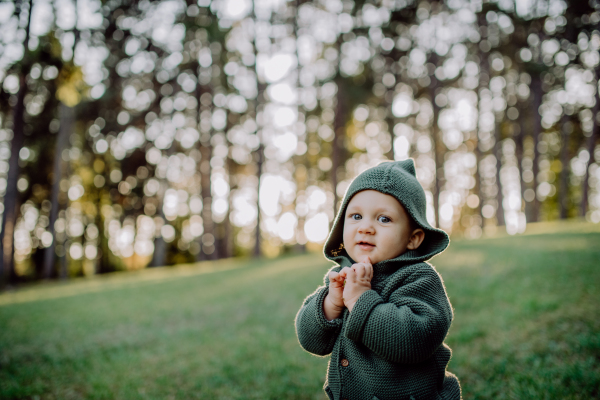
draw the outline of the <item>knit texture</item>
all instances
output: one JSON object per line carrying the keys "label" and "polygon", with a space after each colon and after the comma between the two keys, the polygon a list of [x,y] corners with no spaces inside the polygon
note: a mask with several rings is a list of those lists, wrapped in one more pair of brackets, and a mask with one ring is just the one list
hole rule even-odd
{"label": "knit texture", "polygon": [[424,191],[416,179],[413,161],[385,162],[360,174],[349,186],[324,249],[325,256],[336,263],[332,270],[338,272],[344,267],[355,263],[342,247],[344,213],[352,196],[362,190],[372,189],[394,196],[404,207],[419,227],[425,231],[425,238],[419,249],[407,251],[392,260],[385,260],[373,265],[374,275],[371,284],[372,288],[361,295],[350,314],[345,308],[341,317],[327,322],[323,309],[323,302],[328,293],[329,281],[326,273],[323,285],[306,298],[296,317],[296,331],[301,346],[309,352],[322,356],[331,354],[325,386],[325,390],[330,399],[369,400],[418,400],[461,399],[461,392],[457,378],[445,370],[452,354],[450,348],[443,343],[453,318],[452,309],[441,278],[434,268],[425,261],[444,250],[450,242],[446,233],[429,225],[425,216],[426,204]]}

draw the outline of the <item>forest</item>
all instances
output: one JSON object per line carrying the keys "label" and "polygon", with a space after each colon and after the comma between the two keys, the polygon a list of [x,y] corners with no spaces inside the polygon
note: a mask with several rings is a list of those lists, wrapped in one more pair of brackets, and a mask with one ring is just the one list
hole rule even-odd
{"label": "forest", "polygon": [[358,173],[385,160],[415,159],[418,178],[427,194],[429,222],[456,237],[476,239],[502,232],[512,235],[524,233],[530,223],[578,217],[600,224],[600,141],[599,96],[600,2],[596,0],[311,0],[141,0],[21,0],[0,2],[0,278],[2,286],[37,280],[58,279],[240,256],[273,257],[281,254],[320,250],[347,186]]}

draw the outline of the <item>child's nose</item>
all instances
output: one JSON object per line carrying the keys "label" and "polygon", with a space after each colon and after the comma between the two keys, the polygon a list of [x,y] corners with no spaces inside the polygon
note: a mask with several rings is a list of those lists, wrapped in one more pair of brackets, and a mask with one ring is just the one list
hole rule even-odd
{"label": "child's nose", "polygon": [[374,233],[374,227],[373,223],[369,220],[367,219],[363,219],[361,224],[359,225],[358,232],[361,233],[370,234]]}

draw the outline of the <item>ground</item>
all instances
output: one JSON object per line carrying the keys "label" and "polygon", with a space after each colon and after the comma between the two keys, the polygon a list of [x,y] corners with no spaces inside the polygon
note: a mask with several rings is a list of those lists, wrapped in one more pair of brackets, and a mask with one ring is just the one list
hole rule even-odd
{"label": "ground", "polygon": [[[66,282],[36,285],[0,294],[0,399],[326,399],[322,389],[328,359],[309,355],[299,347],[292,322],[303,299],[320,284],[329,264],[319,253],[265,260],[230,260],[109,275]],[[587,399],[600,397],[600,226],[579,222],[531,225],[526,234],[473,240],[453,240],[449,250],[431,260],[443,277],[456,316],[446,341],[454,352],[448,369],[460,378],[465,399]]]}

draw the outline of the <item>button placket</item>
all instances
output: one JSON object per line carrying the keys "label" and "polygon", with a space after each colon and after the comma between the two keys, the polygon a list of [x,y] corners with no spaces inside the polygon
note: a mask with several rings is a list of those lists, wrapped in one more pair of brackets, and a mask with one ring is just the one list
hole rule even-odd
{"label": "button placket", "polygon": [[[349,364],[349,363],[348,359],[344,358],[343,357],[340,361],[340,365],[343,367],[347,367]],[[343,387],[342,386],[342,392],[346,390]],[[343,397],[343,400],[349,400],[345,397]],[[340,371],[340,376],[342,373],[342,371]]]}

